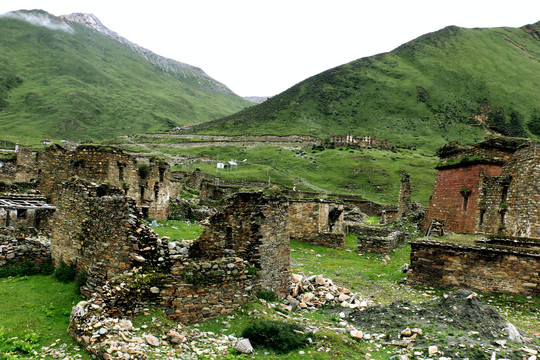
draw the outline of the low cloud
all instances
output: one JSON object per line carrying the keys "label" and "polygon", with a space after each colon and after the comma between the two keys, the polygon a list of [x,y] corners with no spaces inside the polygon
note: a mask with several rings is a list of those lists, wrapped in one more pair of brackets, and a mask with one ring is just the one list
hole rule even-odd
{"label": "low cloud", "polygon": [[59,20],[53,19],[49,16],[45,14],[28,13],[20,12],[11,12],[4,14],[0,15],[0,18],[3,17],[21,20],[25,21],[34,25],[39,26],[45,27],[52,30],[59,30],[64,31],[69,33],[73,33],[75,31],[67,24]]}

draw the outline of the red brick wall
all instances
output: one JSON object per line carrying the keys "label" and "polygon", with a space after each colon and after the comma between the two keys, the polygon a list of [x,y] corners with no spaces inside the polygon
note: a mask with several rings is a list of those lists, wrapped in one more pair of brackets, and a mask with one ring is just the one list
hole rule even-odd
{"label": "red brick wall", "polygon": [[[489,176],[498,176],[501,172],[501,165],[487,164],[472,164],[460,167],[439,169],[433,192],[423,225],[423,230],[426,231],[432,219],[435,218],[443,219],[445,222],[444,230],[462,233],[475,233],[475,223],[478,205],[478,198],[479,186],[482,172]],[[467,208],[464,207],[464,197],[460,191],[464,188],[471,190],[470,194],[468,197]]]}

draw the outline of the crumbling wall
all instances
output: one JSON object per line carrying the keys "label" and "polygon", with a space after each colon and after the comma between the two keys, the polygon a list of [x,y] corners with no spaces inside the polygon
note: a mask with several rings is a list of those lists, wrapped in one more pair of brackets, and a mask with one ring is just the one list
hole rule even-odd
{"label": "crumbling wall", "polygon": [[399,196],[398,201],[398,208],[397,217],[402,218],[411,212],[412,209],[411,194],[412,191],[410,183],[410,174],[404,172],[401,177],[401,183]]}
{"label": "crumbling wall", "polygon": [[405,240],[406,235],[403,231],[398,231],[386,228],[381,228],[369,226],[350,226],[348,232],[353,233],[357,235],[357,250],[360,252],[387,254],[396,249],[397,245]]}
{"label": "crumbling wall", "polygon": [[296,239],[307,242],[335,248],[344,246],[344,204],[329,202],[322,200],[291,200],[289,211],[290,237]]}
{"label": "crumbling wall", "polygon": [[15,237],[8,234],[0,234],[0,267],[6,266],[10,266],[14,267],[28,261],[33,263],[36,269],[40,269],[51,260],[51,254],[48,239],[46,238],[33,238]]}
{"label": "crumbling wall", "polygon": [[232,255],[247,260],[256,268],[261,289],[271,289],[280,296],[287,294],[290,264],[289,247],[289,222],[288,218],[289,204],[286,199],[279,197],[266,196],[259,192],[254,193],[237,193],[229,199],[229,205],[224,209],[210,218],[210,225],[206,226],[202,234],[196,243],[190,248],[190,256],[212,260]]}
{"label": "crumbling wall", "polygon": [[64,182],[61,190],[58,194],[56,202],[57,210],[52,220],[53,224],[51,231],[51,254],[56,262],[63,261],[67,263],[74,263],[79,271],[84,271],[88,273],[90,286],[98,286],[118,275],[135,267],[140,266],[155,269],[167,268],[166,254],[161,255],[168,249],[159,247],[156,234],[143,224],[134,200],[125,196],[121,190],[88,183],[82,180]]}
{"label": "crumbling wall", "polygon": [[500,216],[503,233],[507,235],[525,237],[540,238],[540,144],[534,144],[530,146],[523,147],[516,152],[512,160],[503,166],[503,175],[509,180],[509,184],[503,183],[499,199],[501,203],[498,208],[499,213],[506,212]]}
{"label": "crumbling wall", "polygon": [[124,194],[134,199],[141,208],[145,217],[150,217],[160,220],[165,220],[168,215],[168,199],[178,195],[178,186],[176,182],[172,181],[168,164],[155,159],[146,160],[140,163],[134,158],[120,149],[112,147],[85,145],[70,151],[59,146],[52,146],[46,149],[38,158],[38,165],[40,169],[39,182],[39,188],[42,193],[51,197],[53,204],[59,196],[63,182],[72,178],[79,178],[98,183],[104,183],[122,190]]}
{"label": "crumbling wall", "polygon": [[450,288],[466,288],[478,291],[536,295],[540,294],[540,254],[533,251],[493,247],[489,248],[484,245],[468,245],[448,244],[429,241],[416,241],[411,243],[411,256],[410,269],[407,275],[409,284],[416,285]]}
{"label": "crumbling wall", "polygon": [[165,280],[167,284],[161,291],[162,306],[166,308],[170,317],[185,323],[200,321],[228,313],[249,300],[249,296],[261,290],[271,290],[281,297],[287,295],[290,276],[289,271],[290,265],[288,219],[288,202],[284,198],[268,196],[259,193],[238,193],[230,198],[227,207],[211,217],[200,238],[187,251],[190,256],[179,254],[171,245],[171,269]]}

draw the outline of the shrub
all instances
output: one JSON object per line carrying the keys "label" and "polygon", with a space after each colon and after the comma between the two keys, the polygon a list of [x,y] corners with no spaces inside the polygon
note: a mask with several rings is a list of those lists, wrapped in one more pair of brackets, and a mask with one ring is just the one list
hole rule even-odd
{"label": "shrub", "polygon": [[86,284],[88,276],[86,272],[84,271],[80,271],[78,275],[76,276],[75,281],[77,285],[77,289],[76,290],[79,295],[80,292],[80,288]]}
{"label": "shrub", "polygon": [[54,273],[54,261],[51,259],[53,258],[50,258],[42,264],[41,269],[41,273],[45,275],[50,275]]}
{"label": "shrub", "polygon": [[54,272],[54,276],[60,281],[65,283],[69,282],[74,281],[76,277],[76,273],[75,264],[71,263],[67,264],[63,261],[61,261],[59,265],[55,270]]}
{"label": "shrub", "polygon": [[34,263],[30,260],[26,260],[21,263],[17,266],[7,265],[0,267],[0,278],[8,277],[13,276],[24,276],[33,275],[39,273],[39,269],[36,268]]}
{"label": "shrub", "polygon": [[276,294],[274,291],[270,290],[262,290],[256,293],[257,298],[265,300],[269,302],[273,302],[276,301]]}
{"label": "shrub", "polygon": [[138,164],[138,170],[139,176],[141,179],[145,179],[149,176],[150,172],[150,168],[148,164],[144,163],[140,163],[142,164]]}
{"label": "shrub", "polygon": [[262,320],[264,321],[258,321],[248,326],[242,332],[242,337],[248,338],[253,346],[257,346],[272,349],[279,353],[287,353],[293,350],[304,346],[308,344],[308,339],[311,334],[305,334],[303,329],[300,325],[276,321]]}

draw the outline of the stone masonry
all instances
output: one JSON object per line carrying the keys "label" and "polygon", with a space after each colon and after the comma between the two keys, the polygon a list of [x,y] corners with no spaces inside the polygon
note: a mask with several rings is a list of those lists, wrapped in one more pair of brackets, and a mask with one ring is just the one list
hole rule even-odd
{"label": "stone masonry", "polygon": [[[57,199],[57,211],[54,217],[51,247],[52,256],[57,262],[61,260],[75,264],[78,271],[85,271],[88,275],[88,281],[82,292],[88,296],[99,296],[101,303],[108,307],[107,311],[122,316],[132,314],[135,308],[148,301],[165,309],[171,318],[186,323],[205,320],[230,312],[249,300],[251,295],[261,290],[274,291],[280,298],[288,293],[290,274],[288,203],[285,198],[266,196],[261,193],[239,193],[232,197],[227,206],[211,218],[201,237],[190,246],[169,242],[165,239],[158,239],[155,233],[145,225],[135,201],[124,194],[122,190],[92,183],[79,179],[64,183]],[[104,286],[108,281],[125,290],[103,293]]]}
{"label": "stone masonry", "polygon": [[386,228],[381,228],[370,226],[350,226],[348,232],[353,233],[357,235],[357,251],[360,252],[387,254],[396,249],[397,245],[405,240],[406,233]]}
{"label": "stone masonry", "polygon": [[[466,288],[478,291],[536,295],[540,295],[540,253],[530,248],[520,248],[515,246],[518,242],[512,240],[508,241],[514,247],[491,245],[484,243],[465,245],[443,243],[432,241],[417,241],[411,242],[411,259],[410,266],[411,270],[407,273],[408,283],[412,285],[425,285],[447,288]],[[538,249],[538,242],[535,248]]]}
{"label": "stone masonry", "polygon": [[135,267],[141,266],[154,269],[166,269],[167,264],[161,256],[156,234],[143,223],[134,200],[124,195],[123,191],[105,186],[99,186],[79,179],[71,182],[64,182],[56,200],[57,210],[52,220],[53,224],[51,228],[51,253],[56,263],[62,261],[75,264],[78,271],[84,271],[88,274],[89,284],[93,288]]}
{"label": "stone masonry", "polygon": [[39,189],[44,195],[49,196],[54,204],[63,182],[75,177],[98,183],[104,183],[123,190],[124,194],[134,199],[141,208],[144,216],[162,220],[167,219],[169,199],[177,196],[179,186],[172,180],[168,164],[153,158],[138,161],[130,155],[117,148],[111,147],[91,145],[80,146],[73,150],[68,150],[56,145],[48,148],[37,156],[37,162],[35,166],[39,168]]}
{"label": "stone masonry", "polygon": [[332,248],[343,248],[345,235],[344,232],[344,205],[340,203],[336,203],[323,200],[291,200],[289,208],[290,238],[299,240]]}
{"label": "stone masonry", "polygon": [[426,231],[433,219],[441,219],[445,224],[445,231],[464,233],[481,233],[540,238],[540,144],[534,144],[523,140],[505,139],[499,138],[480,143],[470,148],[449,147],[440,151],[441,161],[433,193],[422,228]]}

